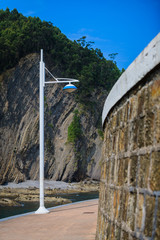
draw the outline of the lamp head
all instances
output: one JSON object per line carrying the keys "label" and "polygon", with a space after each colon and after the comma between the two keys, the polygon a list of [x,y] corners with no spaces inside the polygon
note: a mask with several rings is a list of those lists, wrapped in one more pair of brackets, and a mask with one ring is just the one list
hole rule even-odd
{"label": "lamp head", "polygon": [[70,83],[66,85],[63,89],[64,90],[67,92],[71,93],[72,92],[78,89],[77,88],[77,87]]}

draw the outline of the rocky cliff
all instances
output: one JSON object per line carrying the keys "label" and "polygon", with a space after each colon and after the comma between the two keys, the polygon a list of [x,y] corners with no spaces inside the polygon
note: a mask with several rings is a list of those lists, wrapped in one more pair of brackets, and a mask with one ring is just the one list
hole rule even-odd
{"label": "rocky cliff", "polygon": [[[45,87],[45,174],[45,178],[54,180],[73,181],[78,181],[90,177],[94,179],[99,179],[100,175],[99,163],[101,156],[101,149],[102,141],[98,133],[97,127],[100,120],[102,106],[107,93],[99,92],[94,92],[90,98],[92,106],[78,104],[75,100],[75,94],[64,93],[61,86],[57,84]],[[31,179],[35,180],[39,178],[39,54],[31,54],[20,60],[19,64],[14,68],[7,71],[0,76],[0,166],[0,184],[13,181],[19,182]],[[80,120],[81,131],[82,133],[80,139],[73,143],[67,142],[68,128],[73,119],[75,109],[78,109]],[[55,74],[56,70],[51,64],[49,70]]]}

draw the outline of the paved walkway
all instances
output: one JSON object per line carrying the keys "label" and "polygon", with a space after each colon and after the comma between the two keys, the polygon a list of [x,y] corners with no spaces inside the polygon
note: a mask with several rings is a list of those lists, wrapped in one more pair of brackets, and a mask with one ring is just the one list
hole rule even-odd
{"label": "paved walkway", "polygon": [[98,204],[98,200],[92,200],[90,201],[86,201],[73,204],[66,206],[62,206],[58,208],[51,209],[50,212],[51,213],[39,215],[35,214],[31,214],[12,219],[5,221],[0,222],[0,240],[95,240],[97,220]]}

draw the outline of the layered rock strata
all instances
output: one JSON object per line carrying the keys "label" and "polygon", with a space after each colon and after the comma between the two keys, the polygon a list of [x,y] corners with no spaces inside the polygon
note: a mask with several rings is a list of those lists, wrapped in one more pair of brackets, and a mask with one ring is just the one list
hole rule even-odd
{"label": "layered rock strata", "polygon": [[[104,96],[102,92],[94,92],[92,97],[94,100],[94,112],[83,105],[78,104],[75,100],[75,94],[64,93],[61,84],[53,84],[45,87],[45,97],[44,101],[45,107],[45,158],[45,178],[48,179],[68,181],[78,181],[87,177],[99,179],[100,175],[99,160],[100,162],[102,141],[97,130],[97,126],[101,113],[101,106],[103,102]],[[0,184],[13,181],[18,182],[24,181],[30,179],[34,180],[39,178],[39,54],[31,54],[22,59],[16,67],[4,73],[0,76],[0,81],[1,85],[0,92],[0,151]],[[82,134],[81,139],[74,144],[67,142],[68,128],[73,119],[75,108],[79,111]],[[60,74],[60,72],[50,64],[48,64],[51,72],[55,74]],[[46,81],[51,79],[46,73]],[[44,59],[47,65],[48,60]]]}

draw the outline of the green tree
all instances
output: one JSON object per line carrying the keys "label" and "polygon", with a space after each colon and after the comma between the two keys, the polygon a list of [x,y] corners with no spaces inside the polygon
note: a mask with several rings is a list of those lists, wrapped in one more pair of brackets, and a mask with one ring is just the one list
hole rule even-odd
{"label": "green tree", "polygon": [[114,61],[116,56],[119,54],[117,53],[110,53],[112,54],[108,54],[108,55],[112,61]]}
{"label": "green tree", "polygon": [[54,64],[60,71],[63,76],[77,78],[81,80],[78,88],[78,92],[76,96],[77,102],[85,103],[91,95],[93,90],[99,88],[105,89],[109,91],[113,85],[120,76],[122,72],[118,68],[114,60],[117,54],[115,53],[110,54],[110,60],[105,59],[100,49],[94,49],[93,46],[94,42],[86,41],[86,36],[81,37],[78,41],[70,41],[65,35],[61,33],[60,29],[55,26],[50,22],[42,21],[37,17],[26,17],[21,14],[15,9],[11,11],[7,8],[6,10],[0,10],[0,72],[15,66],[21,58],[31,53],[40,52],[40,49],[44,49],[45,54],[49,55]]}

